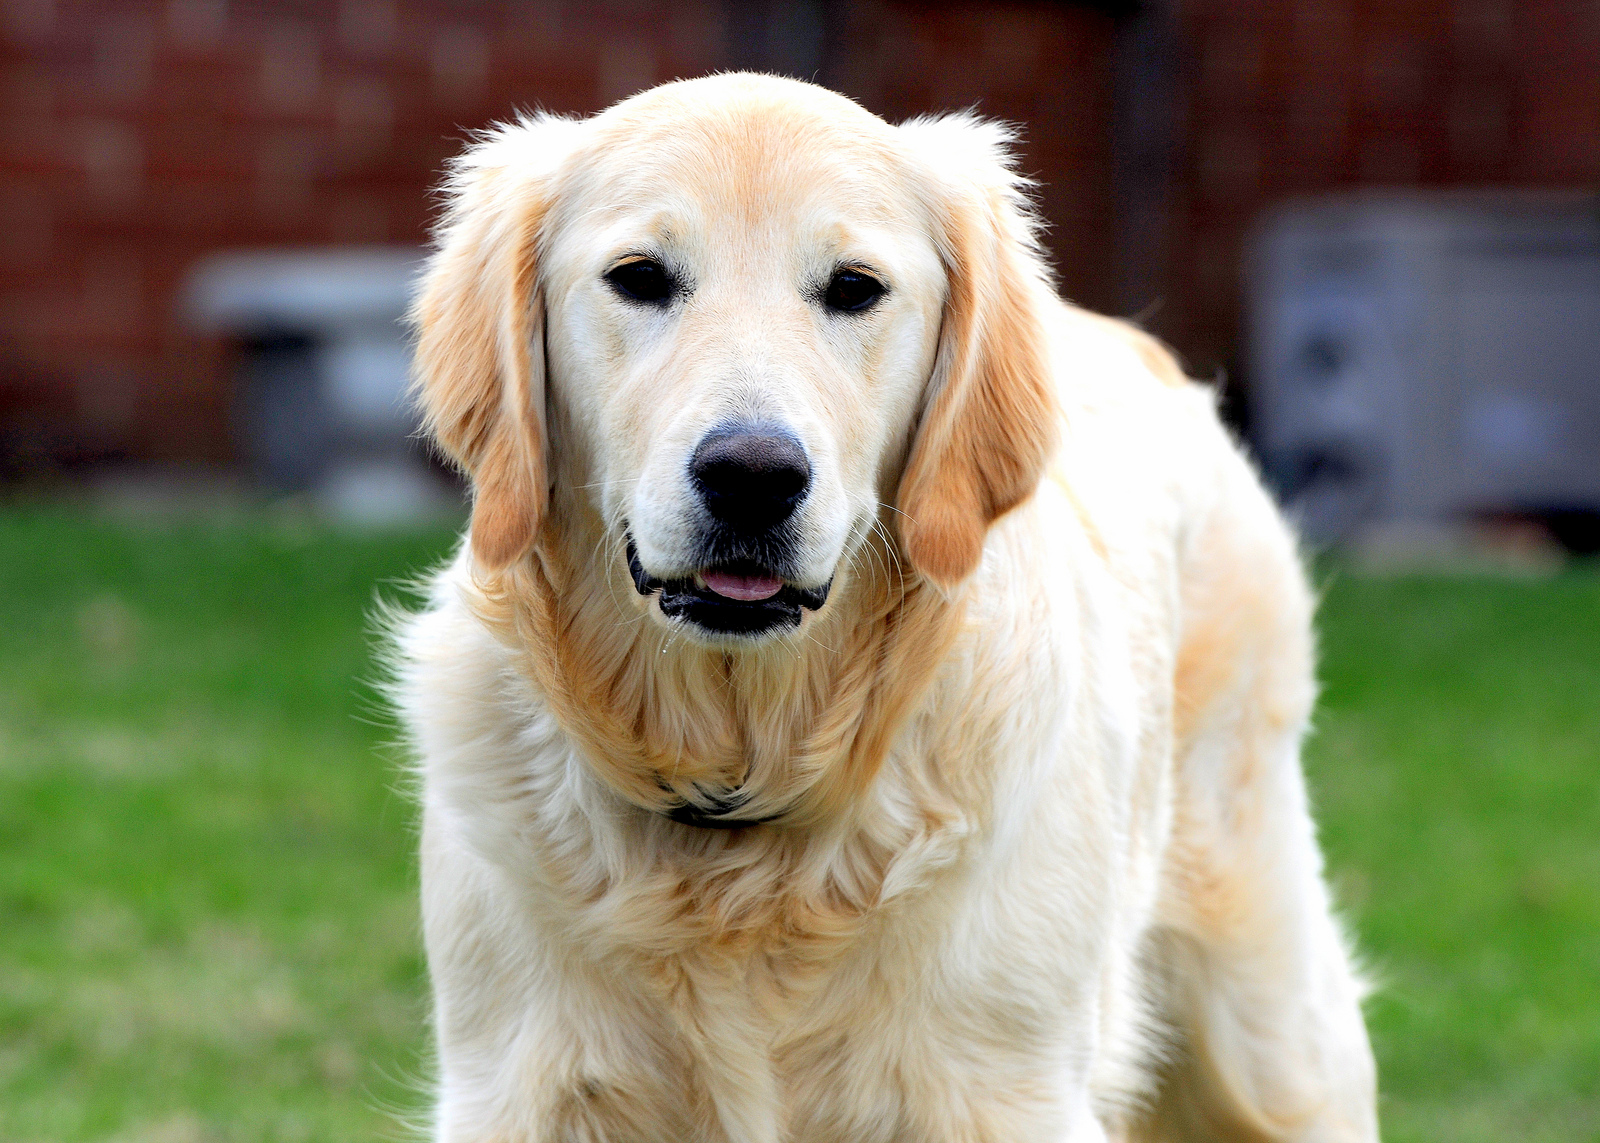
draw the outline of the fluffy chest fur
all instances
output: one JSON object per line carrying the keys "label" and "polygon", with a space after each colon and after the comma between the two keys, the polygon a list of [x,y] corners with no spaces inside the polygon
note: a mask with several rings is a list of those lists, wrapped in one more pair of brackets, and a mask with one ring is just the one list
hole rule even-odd
{"label": "fluffy chest fur", "polygon": [[[1103,1021],[1082,1023],[1104,1050],[1108,1099],[1145,1079],[1140,968],[1117,939],[1145,925],[1166,815],[1161,796],[1169,769],[1172,616],[1159,606],[1125,604],[1172,594],[1148,590],[1161,569],[1111,551],[1133,537],[1086,531],[1074,499],[1054,484],[995,532],[989,561],[964,605],[931,596],[912,648],[930,658],[923,681],[901,709],[882,714],[864,702],[843,734],[832,695],[752,677],[795,707],[764,712],[775,775],[824,733],[834,750],[880,750],[855,762],[822,756],[819,766],[862,766],[866,778],[816,824],[721,831],[688,828],[626,801],[602,763],[626,763],[647,776],[685,726],[733,727],[754,704],[726,663],[698,664],[717,684],[693,719],[655,721],[626,703],[679,692],[594,674],[581,693],[604,697],[626,749],[595,764],[593,738],[571,733],[541,682],[557,657],[508,626],[458,563],[435,583],[434,606],[407,630],[404,703],[419,730],[427,799],[424,880],[432,962],[494,967],[446,977],[441,1036],[471,1045],[503,1039],[531,1020],[578,1090],[636,1094],[686,1132],[694,1119],[682,1091],[700,1091],[706,1108],[755,1107],[802,1138],[830,1139],[880,1121],[908,1069],[940,1074],[952,1045],[983,1056],[974,1078],[1010,1093],[1001,1103],[1023,1118],[1047,1112],[1025,1089],[1052,1084],[1064,1046],[1054,1012],[1065,1002]],[[769,668],[774,673],[836,670],[842,657],[897,669],[892,623],[861,645],[826,627]],[[593,1076],[583,1070],[590,1018],[560,1009],[560,996],[603,996],[640,1039]],[[656,663],[677,651],[650,632],[617,663]],[[597,1094],[576,1105],[605,1121],[607,1098]],[[1018,567],[1071,569],[1070,575],[1017,574]],[[463,882],[481,887],[476,904],[457,895]],[[748,777],[761,760],[734,760]]]}

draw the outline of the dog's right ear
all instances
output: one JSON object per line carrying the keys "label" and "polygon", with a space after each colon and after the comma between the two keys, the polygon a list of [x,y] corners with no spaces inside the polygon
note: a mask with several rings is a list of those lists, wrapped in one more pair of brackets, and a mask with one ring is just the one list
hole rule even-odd
{"label": "dog's right ear", "polygon": [[455,161],[444,189],[448,206],[436,232],[437,250],[428,263],[409,317],[416,332],[414,387],[426,430],[473,482],[471,549],[477,564],[493,573],[523,557],[536,537],[549,503],[542,303],[537,262],[540,228],[549,208],[554,171],[572,148],[580,123],[542,114],[497,128]]}

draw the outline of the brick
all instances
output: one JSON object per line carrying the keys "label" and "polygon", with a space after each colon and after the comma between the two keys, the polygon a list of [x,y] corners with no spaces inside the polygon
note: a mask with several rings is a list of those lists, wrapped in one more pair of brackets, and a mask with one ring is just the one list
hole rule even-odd
{"label": "brick", "polygon": [[[649,83],[731,65],[729,6],[720,0],[587,4],[557,0],[484,0],[471,6],[420,0],[56,0],[5,0],[0,10],[0,333],[8,338],[0,373],[133,391],[120,445],[127,455],[225,454],[226,359],[185,328],[177,300],[191,265],[212,250],[254,245],[423,240],[435,204],[428,192],[469,129],[528,105],[582,114]],[[1595,108],[1600,107],[1600,6],[1524,0],[1195,0],[1178,6],[1180,131],[1171,190],[1171,293],[1156,324],[1201,371],[1230,357],[1237,342],[1239,244],[1254,214],[1280,197],[1376,180],[1446,186],[1505,181],[1591,183],[1600,178]],[[1023,123],[1022,166],[1042,179],[1038,194],[1065,292],[1092,305],[1112,302],[1110,18],[1061,4],[857,0],[827,5],[820,77],[890,119],[966,105]],[[186,418],[194,440],[153,426],[169,417]],[[101,423],[96,448],[116,436]]]}

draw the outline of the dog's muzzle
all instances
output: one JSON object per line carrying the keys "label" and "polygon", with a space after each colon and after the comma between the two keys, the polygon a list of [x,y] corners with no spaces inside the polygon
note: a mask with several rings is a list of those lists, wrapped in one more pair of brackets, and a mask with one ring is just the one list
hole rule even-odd
{"label": "dog's muzzle", "polygon": [[732,636],[758,636],[800,625],[806,610],[819,610],[826,602],[832,580],[818,587],[795,586],[797,531],[796,512],[810,491],[812,474],[806,450],[794,433],[779,423],[733,421],[707,431],[688,460],[686,475],[699,503],[700,515],[694,573],[667,580],[652,576],[642,566],[630,533],[627,548],[629,572],[640,595],[656,595],[663,616],[685,620],[708,632]]}

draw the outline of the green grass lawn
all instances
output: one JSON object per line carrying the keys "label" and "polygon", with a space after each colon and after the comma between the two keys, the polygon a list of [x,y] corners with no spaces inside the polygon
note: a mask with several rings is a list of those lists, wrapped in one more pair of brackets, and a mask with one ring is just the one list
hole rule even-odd
{"label": "green grass lawn", "polygon": [[1600,1139],[1600,575],[1594,567],[1545,581],[1429,578],[1368,580],[1333,576],[1322,613],[1325,695],[1307,758],[1330,868],[1380,990],[1368,1006],[1379,1063],[1385,1136],[1394,1143],[1440,1140],[1584,1143]]}
{"label": "green grass lawn", "polygon": [[[0,1140],[16,1143],[402,1139],[421,1112],[426,1008],[415,908],[413,811],[376,697],[366,618],[375,588],[426,567],[449,545],[448,534],[353,538],[265,515],[236,525],[116,526],[53,510],[0,511]],[[1600,1140],[1600,574],[1576,571],[1551,581],[1333,578],[1324,610],[1326,698],[1309,761],[1334,878],[1382,990],[1370,1004],[1390,1141]]]}
{"label": "green grass lawn", "polygon": [[450,542],[447,534],[353,541],[295,523],[145,529],[96,525],[57,512],[0,514],[0,1141],[108,1140],[177,1143],[405,1138],[402,1120],[419,1109],[426,1011],[415,899],[413,811],[375,694],[366,619],[376,585],[427,566]]}

